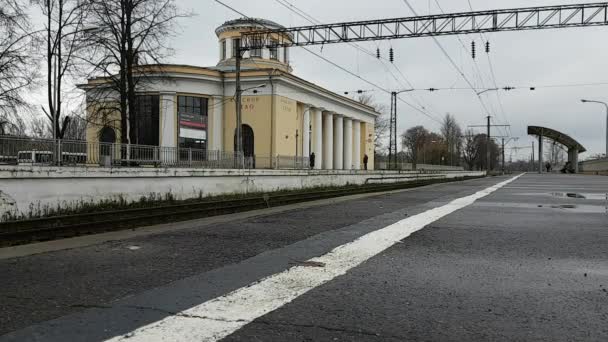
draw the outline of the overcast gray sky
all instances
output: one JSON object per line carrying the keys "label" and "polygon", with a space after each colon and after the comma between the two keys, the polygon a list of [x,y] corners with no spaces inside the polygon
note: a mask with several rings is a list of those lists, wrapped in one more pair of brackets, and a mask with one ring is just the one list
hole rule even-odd
{"label": "overcast gray sky", "polygon": [[[606,63],[608,27],[567,29],[485,34],[491,45],[490,59],[493,65],[498,86],[539,87],[534,92],[525,89],[499,93],[505,113],[500,108],[496,92],[490,92],[482,95],[494,118],[495,123],[512,125],[511,134],[522,138],[514,146],[530,146],[533,139],[526,134],[527,125],[544,125],[563,131],[577,139],[593,153],[604,152],[605,120],[604,109],[599,105],[584,105],[580,103],[581,97],[608,101],[608,85],[547,88],[541,86],[608,82]],[[375,51],[378,46],[386,57],[391,46],[395,49],[395,64],[415,88],[466,88],[467,84],[430,37],[400,40],[359,43],[362,47]],[[178,0],[181,8],[194,11],[196,16],[181,21],[179,30],[172,43],[175,53],[169,62],[202,66],[216,65],[218,56],[218,45],[214,30],[225,21],[239,17],[235,13],[212,0]],[[402,0],[286,0],[323,23],[408,16],[413,14]],[[454,114],[462,126],[483,124],[486,116],[473,90],[450,90],[437,92],[419,91],[402,95],[404,99],[416,105],[422,104],[433,117],[442,118],[447,112]],[[334,91],[372,90],[377,102],[389,105],[389,95],[344,72],[301,49],[295,48],[291,56],[295,74]],[[391,66],[386,70],[382,63],[346,44],[324,46],[321,54],[370,81],[392,90],[406,89],[404,78]],[[463,48],[457,37],[453,36],[437,38],[452,58],[476,87],[494,87],[488,61],[483,49],[480,35],[459,36],[468,48],[474,39],[478,47],[477,63],[481,73],[477,72],[469,51]],[[222,0],[248,16],[270,19],[286,26],[301,26],[309,23],[274,0]],[[470,0],[474,10],[580,3],[591,1],[555,0]],[[439,130],[436,122],[400,103],[399,119],[399,132],[415,125],[423,125],[432,130]],[[418,14],[441,13],[435,0],[408,0]],[[469,11],[468,0],[436,0],[445,12]],[[521,151],[520,156],[528,156],[530,151]],[[312,47],[313,51],[320,52],[321,47]]]}

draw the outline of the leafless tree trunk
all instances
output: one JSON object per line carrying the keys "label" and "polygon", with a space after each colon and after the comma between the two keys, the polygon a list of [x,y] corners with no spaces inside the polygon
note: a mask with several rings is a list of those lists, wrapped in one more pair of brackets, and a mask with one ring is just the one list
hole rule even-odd
{"label": "leafless tree trunk", "polygon": [[462,130],[454,116],[448,113],[444,118],[442,124],[441,129],[441,133],[444,139],[447,144],[449,162],[453,167],[455,158],[457,162],[459,153],[457,153],[461,148],[461,142]]}
{"label": "leafless tree trunk", "polygon": [[52,132],[51,125],[48,120],[47,120],[42,117],[38,117],[33,119],[30,125],[30,133],[33,137],[38,138],[48,139],[52,138]]}
{"label": "leafless tree trunk", "polygon": [[51,123],[53,139],[62,139],[71,121],[71,116],[62,116],[64,88],[64,83],[66,79],[74,70],[78,64],[76,56],[80,49],[86,46],[83,35],[91,2],[84,0],[35,0],[45,17],[45,28],[47,80],[48,109],[42,108]]}
{"label": "leafless tree trunk", "polygon": [[463,138],[463,159],[466,164],[468,169],[472,171],[474,168],[476,162],[480,156],[480,151],[479,149],[480,145],[478,141],[479,140],[479,136],[475,134],[472,130],[467,130]]}
{"label": "leafless tree trunk", "polygon": [[421,148],[423,148],[429,134],[428,130],[421,126],[417,126],[409,129],[401,135],[402,143],[403,147],[407,150],[407,155],[412,163],[413,170],[417,170],[418,156],[419,152]]}
{"label": "leafless tree trunk", "polygon": [[35,32],[31,31],[29,20],[25,12],[27,5],[26,1],[12,0],[0,0],[0,129],[1,133],[12,132],[23,123],[23,116],[18,112],[29,108],[23,94],[34,87],[37,76],[35,54],[36,45]]}
{"label": "leafless tree trunk", "polygon": [[98,80],[88,92],[87,96],[89,112],[96,116],[106,117],[113,111],[120,112],[121,139],[123,143],[131,144],[133,137],[131,126],[135,109],[137,91],[141,90],[139,86],[151,74],[158,74],[159,69],[151,65],[159,65],[170,51],[164,43],[172,33],[177,19],[189,15],[179,11],[174,0],[92,0],[92,12],[88,35],[94,46],[93,52],[84,58],[92,64],[92,70],[89,76],[98,77]]}
{"label": "leafless tree trunk", "polygon": [[386,142],[386,139],[389,134],[390,125],[390,121],[387,115],[386,110],[386,106],[382,105],[376,103],[374,97],[368,94],[361,94],[355,99],[359,102],[370,107],[374,108],[376,112],[380,113],[380,115],[376,117],[374,129],[375,133],[374,141],[375,145],[375,150],[377,154],[381,151]]}
{"label": "leafless tree trunk", "polygon": [[71,140],[77,140],[79,141],[86,140],[86,133],[87,121],[75,114],[68,116],[71,118],[69,124],[66,128],[62,139]]}

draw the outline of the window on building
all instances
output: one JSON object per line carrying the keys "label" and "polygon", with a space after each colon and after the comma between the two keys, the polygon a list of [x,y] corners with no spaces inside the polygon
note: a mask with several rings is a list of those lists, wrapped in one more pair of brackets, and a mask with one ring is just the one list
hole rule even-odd
{"label": "window on building", "polygon": [[270,49],[270,59],[278,60],[278,46],[277,48],[278,41],[274,40],[271,40],[269,51]]}
{"label": "window on building", "polygon": [[236,57],[237,55],[237,53],[240,49],[241,44],[241,40],[237,38],[235,38],[231,41],[233,42],[232,49],[232,57]]}
{"label": "window on building", "polygon": [[136,98],[134,115],[130,115],[131,144],[155,146],[159,146],[159,119],[160,99],[159,95],[139,95]]}
{"label": "window on building", "polygon": [[222,40],[221,43],[221,59],[224,60],[225,60],[227,56],[226,55],[227,45],[226,40]]}
{"label": "window on building", "polygon": [[180,148],[189,148],[201,150],[206,150],[207,134],[208,98],[188,96],[178,96],[178,111],[180,127],[180,134],[179,136]]}
{"label": "window on building", "polygon": [[[261,58],[262,56],[262,49],[261,47],[259,48],[251,49],[250,55],[253,57]],[[262,44],[262,40],[256,38],[254,41],[254,45],[257,46],[261,46]]]}
{"label": "window on building", "polygon": [[262,57],[262,50],[261,48],[251,49],[251,57],[255,57],[260,58]]}

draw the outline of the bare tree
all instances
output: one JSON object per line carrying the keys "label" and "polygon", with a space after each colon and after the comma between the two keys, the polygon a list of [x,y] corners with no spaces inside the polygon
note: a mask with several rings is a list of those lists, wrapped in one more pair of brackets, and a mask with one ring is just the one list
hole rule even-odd
{"label": "bare tree", "polygon": [[52,138],[52,133],[51,124],[45,118],[41,117],[37,117],[31,121],[29,129],[31,136],[38,138],[48,139]]}
{"label": "bare tree", "polygon": [[36,45],[35,32],[31,31],[28,17],[25,12],[26,5],[24,1],[12,0],[0,0],[0,130],[4,132],[13,130],[23,124],[23,118],[17,113],[29,107],[23,95],[35,85],[36,76],[35,57],[34,59]]}
{"label": "bare tree", "polygon": [[428,130],[422,126],[417,126],[409,129],[403,133],[401,137],[403,146],[406,150],[407,155],[411,162],[412,162],[413,170],[417,170],[418,155],[421,148],[423,148],[429,134]]}
{"label": "bare tree", "polygon": [[68,126],[65,129],[63,139],[70,140],[76,140],[80,141],[82,140],[86,140],[86,135],[87,121],[74,113],[68,116],[70,118]]}
{"label": "bare tree", "polygon": [[63,139],[64,135],[70,124],[71,117],[63,114],[65,79],[72,73],[78,64],[77,54],[81,48],[86,47],[86,41],[82,38],[91,5],[91,1],[83,0],[34,0],[40,8],[45,18],[44,32],[46,43],[46,60],[48,108],[42,108],[51,123],[54,139]]}
{"label": "bare tree", "polygon": [[[499,158],[501,154],[500,152],[500,148],[495,141],[491,139],[488,145],[487,140],[488,139],[486,134],[478,134],[474,136],[473,143],[477,145],[475,149],[478,153],[475,160],[473,162],[473,166],[479,170],[494,170],[498,164]],[[490,163],[489,168],[487,165],[486,152],[489,144],[490,150]]]}
{"label": "bare tree", "polygon": [[459,159],[460,151],[462,146],[462,142],[460,137],[462,136],[462,130],[460,126],[453,115],[447,113],[443,120],[441,127],[441,133],[443,138],[447,145],[448,157],[450,165],[454,165],[455,159],[458,163]]}
{"label": "bare tree", "polygon": [[448,151],[448,146],[442,135],[438,134],[434,132],[429,132],[426,137],[424,141],[423,146],[418,150],[423,152],[422,160],[424,164],[428,164],[443,165],[447,161]]}
{"label": "bare tree", "polygon": [[129,145],[134,138],[131,127],[136,104],[136,93],[138,86],[151,73],[159,73],[159,68],[144,65],[159,65],[170,51],[165,43],[172,33],[177,19],[190,15],[179,11],[175,0],[92,0],[90,25],[87,32],[95,47],[85,59],[91,62],[93,68],[89,76],[100,77],[93,85],[95,89],[89,89],[87,96],[89,113],[102,118],[103,123],[114,112],[120,113],[121,140]]}
{"label": "bare tree", "polygon": [[0,118],[0,135],[25,136],[27,131],[27,126],[24,120],[19,116],[15,116],[11,120]]}
{"label": "bare tree", "polygon": [[480,150],[479,135],[477,135],[471,130],[467,130],[463,138],[463,159],[466,164],[467,168],[472,171],[474,168],[476,162],[480,157]]}
{"label": "bare tree", "polygon": [[377,103],[372,95],[363,93],[358,96],[357,101],[363,104],[374,108],[376,112],[380,113],[380,115],[376,117],[374,129],[375,133],[374,142],[375,146],[375,150],[379,152],[383,150],[383,147],[389,134],[390,124],[390,120],[387,116],[386,110],[386,106]]}

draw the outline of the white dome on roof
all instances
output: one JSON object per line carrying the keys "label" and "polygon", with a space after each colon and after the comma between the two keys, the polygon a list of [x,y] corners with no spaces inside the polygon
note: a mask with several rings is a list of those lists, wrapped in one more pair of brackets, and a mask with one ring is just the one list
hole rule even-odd
{"label": "white dome on roof", "polygon": [[[258,18],[240,18],[233,20],[227,21],[215,30],[216,34],[219,39],[220,60],[217,66],[228,70],[235,67],[236,61],[236,56],[235,52],[242,34],[246,32],[266,30],[278,30],[286,28],[275,22],[269,20]],[[247,50],[243,55],[242,66],[248,69],[278,69],[290,72],[292,71],[289,60],[289,47],[268,47],[264,48]],[[288,41],[292,41],[291,35],[284,34]]]}
{"label": "white dome on roof", "polygon": [[216,29],[216,35],[219,36],[223,32],[233,30],[236,28],[244,28],[267,29],[281,29],[285,27],[275,22],[269,20],[258,18],[240,18],[228,21],[227,21]]}

